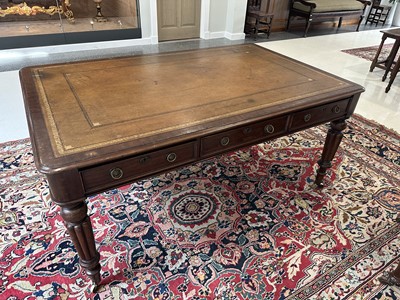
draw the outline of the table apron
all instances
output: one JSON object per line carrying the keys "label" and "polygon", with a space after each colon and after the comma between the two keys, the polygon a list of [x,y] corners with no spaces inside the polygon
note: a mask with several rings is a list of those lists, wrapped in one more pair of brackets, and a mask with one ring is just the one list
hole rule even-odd
{"label": "table apron", "polygon": [[136,180],[151,176],[210,157],[266,141],[327,122],[348,117],[353,97],[306,109],[240,126],[236,126],[211,135],[201,136],[183,143],[148,152],[119,160],[79,170],[85,194],[89,195],[120,186]]}

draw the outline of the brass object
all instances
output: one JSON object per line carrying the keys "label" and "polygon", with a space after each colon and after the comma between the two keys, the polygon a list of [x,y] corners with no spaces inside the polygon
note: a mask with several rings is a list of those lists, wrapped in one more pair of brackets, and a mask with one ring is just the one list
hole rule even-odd
{"label": "brass object", "polygon": [[274,126],[270,124],[266,125],[264,128],[264,132],[268,134],[272,134],[275,130]]}
{"label": "brass object", "polygon": [[304,121],[307,122],[311,120],[311,114],[308,114],[304,116]]}
{"label": "brass object", "polygon": [[146,163],[150,158],[149,156],[145,156],[139,159],[139,163],[142,164]]}
{"label": "brass object", "polygon": [[75,21],[73,13],[71,9],[71,5],[70,0],[65,0],[60,2],[62,6],[63,12],[65,16],[70,23],[74,23]]}
{"label": "brass object", "polygon": [[50,8],[39,7],[41,6],[35,6],[29,7],[25,2],[21,4],[9,7],[5,9],[0,9],[0,17],[4,17],[7,15],[23,15],[30,16],[35,15],[39,13],[44,13],[49,15],[53,15],[57,13],[61,13],[63,12],[61,7],[53,6],[48,7]]}
{"label": "brass object", "polygon": [[25,2],[23,3],[11,6],[4,9],[0,8],[0,17],[4,17],[8,15],[17,15],[34,16],[39,13],[43,13],[49,15],[60,14],[64,14],[68,20],[72,23],[74,22],[73,12],[69,9],[71,5],[69,0],[62,1],[62,6],[50,6],[47,8],[38,6],[34,6],[30,7]]}
{"label": "brass object", "polygon": [[102,0],[93,0],[93,1],[96,5],[97,13],[95,17],[93,17],[93,20],[97,22],[107,22],[107,18],[102,14],[101,7]]}
{"label": "brass object", "polygon": [[122,178],[123,174],[123,173],[122,169],[118,168],[114,168],[110,170],[110,175],[114,180],[118,180],[118,179]]}
{"label": "brass object", "polygon": [[168,154],[166,160],[167,158],[167,161],[171,163],[175,161],[177,157],[176,153],[175,153],[171,152],[173,153]]}
{"label": "brass object", "polygon": [[230,141],[229,137],[223,137],[220,142],[222,146],[227,146],[228,145]]}
{"label": "brass object", "polygon": [[251,127],[247,127],[243,129],[243,133],[246,134],[250,134],[252,132],[252,128]]}
{"label": "brass object", "polygon": [[336,114],[340,113],[341,111],[340,107],[336,105],[336,107],[335,105],[332,109],[332,113],[333,112]]}

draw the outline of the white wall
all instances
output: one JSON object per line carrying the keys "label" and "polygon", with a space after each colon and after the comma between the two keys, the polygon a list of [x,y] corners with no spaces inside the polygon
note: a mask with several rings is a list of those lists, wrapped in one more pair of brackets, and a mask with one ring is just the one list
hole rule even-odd
{"label": "white wall", "polygon": [[157,0],[139,0],[139,13],[141,25],[142,35],[142,40],[149,44],[154,44],[158,42],[157,25]]}
{"label": "white wall", "polygon": [[[17,56],[22,59],[34,55],[46,55],[49,53],[58,53],[99,49],[122,47],[127,47],[137,45],[158,44],[157,15],[157,0],[139,0],[139,9],[141,24],[142,38],[138,39],[123,40],[62,45],[37,47],[32,48],[21,48],[17,49],[1,50],[0,54]],[[200,36],[202,39],[225,38],[233,40],[240,39],[244,39],[245,35],[243,32],[245,19],[246,8],[247,4],[246,0],[201,0],[201,13]]]}
{"label": "white wall", "polygon": [[228,3],[229,0],[211,0],[210,7],[210,15],[209,13],[210,26],[209,30],[214,33],[221,32],[225,32],[226,28],[227,11]]}
{"label": "white wall", "polygon": [[[234,40],[239,39],[244,39],[245,35],[243,32],[247,2],[246,0],[201,0],[201,14],[200,37],[204,39],[222,38],[223,37]],[[142,40],[152,44],[157,43],[158,38],[157,27],[157,0],[139,0],[140,14],[142,33]]]}
{"label": "white wall", "polygon": [[[245,35],[243,32],[246,14],[247,0],[237,0],[233,1],[228,1],[226,24],[226,33],[225,37],[231,39],[231,40],[244,39]],[[213,1],[219,1],[215,0]]]}
{"label": "white wall", "polygon": [[392,24],[394,26],[400,26],[400,3],[395,2],[397,3],[394,4],[389,16],[391,16],[391,23],[388,24]]}

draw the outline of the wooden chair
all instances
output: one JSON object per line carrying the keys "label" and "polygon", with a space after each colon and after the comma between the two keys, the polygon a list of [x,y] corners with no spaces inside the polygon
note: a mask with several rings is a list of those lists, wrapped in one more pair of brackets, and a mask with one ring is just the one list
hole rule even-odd
{"label": "wooden chair", "polygon": [[381,0],[373,0],[371,8],[367,17],[366,20],[365,24],[368,24],[369,21],[372,24],[376,24],[376,27],[380,22],[384,26],[390,13],[390,11],[392,7],[391,5],[383,5],[381,4]]}
{"label": "wooden chair", "polygon": [[274,14],[268,13],[269,5],[263,5],[263,0],[248,0],[247,7],[245,29],[245,33],[252,35],[255,40],[257,39],[259,33],[265,33],[269,39],[273,15]]}

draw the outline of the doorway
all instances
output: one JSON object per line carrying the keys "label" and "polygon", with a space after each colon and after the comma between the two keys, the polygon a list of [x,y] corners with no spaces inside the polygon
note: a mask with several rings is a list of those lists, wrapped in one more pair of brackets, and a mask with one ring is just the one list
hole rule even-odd
{"label": "doorway", "polygon": [[201,0],[157,0],[157,12],[158,34],[159,41],[163,41],[183,39],[198,38],[200,37],[200,28],[201,6]]}

